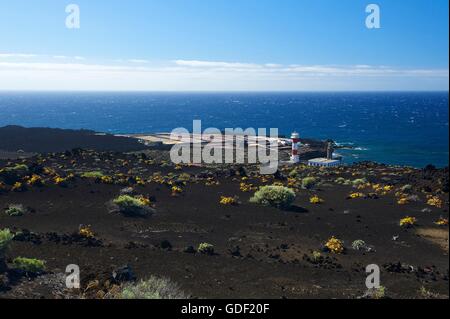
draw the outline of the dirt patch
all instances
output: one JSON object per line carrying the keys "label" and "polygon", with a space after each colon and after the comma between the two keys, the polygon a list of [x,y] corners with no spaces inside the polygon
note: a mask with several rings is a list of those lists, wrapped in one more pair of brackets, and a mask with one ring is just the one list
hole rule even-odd
{"label": "dirt patch", "polygon": [[445,229],[439,228],[420,228],[416,231],[417,235],[418,235],[431,242],[439,246],[448,254],[449,250],[449,231],[446,227]]}

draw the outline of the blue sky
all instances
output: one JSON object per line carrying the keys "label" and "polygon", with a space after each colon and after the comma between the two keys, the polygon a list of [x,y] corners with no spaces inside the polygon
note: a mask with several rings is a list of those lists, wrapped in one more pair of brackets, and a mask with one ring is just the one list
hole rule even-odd
{"label": "blue sky", "polygon": [[[349,0],[345,1],[327,0],[110,0],[39,0],[0,0],[0,90],[32,89],[41,90],[220,90],[448,90],[448,0],[443,0]],[[365,27],[366,6],[371,3],[377,3],[381,10],[381,29],[369,29]],[[65,6],[72,3],[79,5],[81,29],[65,28]]]}

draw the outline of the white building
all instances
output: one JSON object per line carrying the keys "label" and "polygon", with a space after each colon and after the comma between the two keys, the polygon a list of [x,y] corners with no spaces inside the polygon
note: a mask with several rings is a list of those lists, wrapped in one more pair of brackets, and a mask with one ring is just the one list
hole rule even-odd
{"label": "white building", "polygon": [[335,167],[340,166],[342,162],[341,159],[334,159],[320,158],[316,158],[308,161],[308,166],[321,167]]}

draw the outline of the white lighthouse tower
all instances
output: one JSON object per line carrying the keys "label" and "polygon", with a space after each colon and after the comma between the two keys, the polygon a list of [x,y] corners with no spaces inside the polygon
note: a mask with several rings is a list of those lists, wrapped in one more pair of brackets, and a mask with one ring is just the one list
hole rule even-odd
{"label": "white lighthouse tower", "polygon": [[291,136],[292,142],[292,147],[291,162],[295,163],[299,163],[300,161],[299,152],[300,140],[299,135],[297,132],[293,132]]}

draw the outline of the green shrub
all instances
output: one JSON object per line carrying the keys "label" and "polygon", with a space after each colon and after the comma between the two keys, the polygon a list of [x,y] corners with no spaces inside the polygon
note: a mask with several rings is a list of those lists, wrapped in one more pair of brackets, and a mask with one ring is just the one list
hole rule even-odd
{"label": "green shrub", "polygon": [[[5,260],[5,253],[10,243],[14,236],[13,235],[9,230],[10,229],[3,229],[5,230],[0,230],[0,274],[7,270],[7,266]],[[1,286],[1,281],[0,283],[0,288]]]}
{"label": "green shrub", "polygon": [[12,167],[6,167],[2,169],[0,169],[0,178],[2,178],[4,182],[10,185],[12,185],[17,182],[19,181],[28,174],[29,169],[27,165],[21,164],[19,164]]}
{"label": "green shrub", "polygon": [[317,262],[321,260],[322,259],[322,255],[321,252],[317,251],[313,251],[312,256],[314,261]]}
{"label": "green shrub", "polygon": [[81,175],[82,178],[99,179],[103,177],[105,175],[102,172],[98,171],[93,171],[91,172],[86,172]]}
{"label": "green shrub", "polygon": [[363,178],[359,179],[356,179],[351,182],[354,187],[356,187],[367,183],[367,179]]}
{"label": "green shrub", "polygon": [[366,248],[367,246],[365,242],[366,241],[360,240],[355,240],[352,244],[352,248],[355,250],[362,250]]}
{"label": "green shrub", "polygon": [[427,287],[422,286],[419,291],[420,297],[424,299],[448,299],[447,297],[431,291],[426,288]]}
{"label": "green shrub", "polygon": [[186,173],[183,173],[178,176],[178,181],[184,182],[188,182],[189,181],[191,177],[190,174]]}
{"label": "green shrub", "polygon": [[127,195],[121,195],[113,200],[113,204],[117,206],[118,209],[122,214],[130,216],[145,216],[151,213],[152,209],[146,205],[143,201],[137,198]]}
{"label": "green shrub", "polygon": [[212,255],[214,254],[214,246],[212,244],[206,243],[201,243],[198,248],[197,251],[203,254]]}
{"label": "green shrub", "polygon": [[9,229],[2,229],[4,230],[0,230],[0,259],[1,259],[8,247],[10,243],[14,236],[10,231]]}
{"label": "green shrub", "polygon": [[276,207],[281,208],[286,208],[290,206],[295,199],[295,194],[293,190],[289,188],[281,186],[263,186],[258,190],[250,200],[253,203]]}
{"label": "green shrub", "polygon": [[12,167],[8,167],[4,169],[7,171],[9,171],[20,172],[25,173],[29,171],[29,167],[27,165],[23,164],[18,164]]}
{"label": "green shrub", "polygon": [[401,191],[405,193],[409,193],[412,189],[413,188],[412,185],[408,184],[404,185],[401,189]]}
{"label": "green shrub", "polygon": [[312,189],[317,183],[317,179],[314,177],[307,177],[302,180],[302,188],[307,189]]}
{"label": "green shrub", "polygon": [[27,273],[34,274],[40,273],[44,271],[45,269],[45,262],[41,260],[37,259],[33,259],[21,257],[16,257],[13,261],[14,268],[21,270]]}
{"label": "green shrub", "polygon": [[20,205],[9,205],[9,206],[5,211],[6,214],[10,216],[15,217],[22,216],[26,211],[26,210],[23,205],[19,204]]}
{"label": "green shrub", "polygon": [[181,299],[188,299],[188,296],[180,289],[178,285],[165,278],[160,278],[152,276],[146,280],[142,280],[136,283],[129,283],[124,285],[121,289],[117,295],[112,296],[112,299]]}
{"label": "green shrub", "polygon": [[142,202],[138,199],[134,197],[127,195],[121,195],[115,199],[114,200],[114,204],[115,204],[121,207],[140,207],[144,206]]}
{"label": "green shrub", "polygon": [[289,177],[294,178],[298,177],[299,173],[297,169],[296,168],[294,169],[289,173]]}
{"label": "green shrub", "polygon": [[342,177],[338,177],[335,181],[335,183],[342,185],[351,185],[352,183],[353,182]]}
{"label": "green shrub", "polygon": [[378,287],[380,288],[374,288],[368,289],[368,290],[365,294],[365,298],[372,299],[385,299],[386,297],[386,288],[383,286]]}

